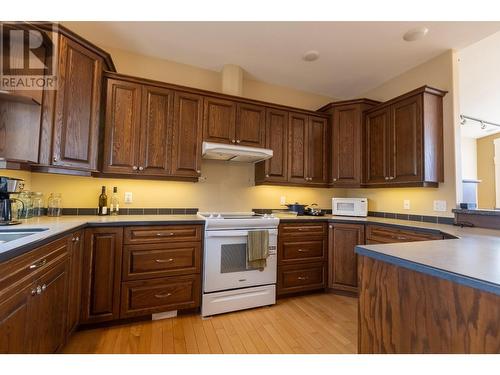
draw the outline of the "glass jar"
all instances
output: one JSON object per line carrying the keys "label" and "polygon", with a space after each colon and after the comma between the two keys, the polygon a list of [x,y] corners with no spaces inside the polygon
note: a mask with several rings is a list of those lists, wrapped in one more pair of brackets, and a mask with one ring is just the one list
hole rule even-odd
{"label": "glass jar", "polygon": [[33,217],[33,208],[32,193],[28,191],[23,191],[18,194],[18,198],[16,198],[23,202],[22,203],[19,207],[18,205],[18,210],[17,217],[20,219],[27,219]]}
{"label": "glass jar", "polygon": [[51,193],[48,200],[47,216],[53,216],[51,217],[61,216],[62,212],[62,198],[60,193]]}
{"label": "glass jar", "polygon": [[32,196],[33,216],[36,217],[43,216],[44,214],[44,200],[43,193],[39,192],[34,192]]}

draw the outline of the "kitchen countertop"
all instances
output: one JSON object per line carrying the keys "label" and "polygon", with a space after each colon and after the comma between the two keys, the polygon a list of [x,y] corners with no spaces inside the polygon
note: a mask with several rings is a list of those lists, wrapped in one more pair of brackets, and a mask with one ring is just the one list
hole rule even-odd
{"label": "kitchen countertop", "polygon": [[[277,215],[282,223],[305,222],[328,222],[368,224],[376,224],[445,234],[454,239],[416,242],[357,246],[356,251],[359,255],[367,256],[413,270],[425,273],[500,295],[500,230],[460,227],[444,224],[440,224],[373,217],[347,217],[327,215],[321,217]],[[57,218],[43,217],[24,220],[22,224],[11,227],[5,227],[1,229],[12,229],[47,228],[47,230],[24,238],[0,244],[0,261],[4,261],[28,251],[57,237],[85,227],[106,226],[175,224],[204,224],[204,220],[196,215],[124,215],[103,217],[93,216],[64,216]]]}
{"label": "kitchen countertop", "polygon": [[122,215],[120,216],[80,216],[40,217],[22,220],[22,224],[11,226],[6,226],[0,227],[0,231],[15,231],[20,230],[24,231],[34,228],[43,228],[47,230],[22,238],[4,243],[0,243],[0,262],[4,261],[22,254],[55,238],[85,227],[112,226],[139,225],[186,224],[204,224],[204,220],[196,215]]}

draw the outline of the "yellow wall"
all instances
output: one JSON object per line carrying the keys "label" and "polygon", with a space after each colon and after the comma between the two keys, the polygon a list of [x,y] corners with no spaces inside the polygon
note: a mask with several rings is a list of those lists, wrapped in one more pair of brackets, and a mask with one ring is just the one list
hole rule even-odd
{"label": "yellow wall", "polygon": [[[455,110],[454,85],[456,78],[454,70],[455,62],[454,52],[450,50],[433,59],[414,68],[388,81],[382,85],[362,95],[364,97],[384,101],[426,84],[448,91],[443,101],[444,111],[444,175],[445,182],[440,184],[439,188],[409,188],[387,189],[363,189],[349,190],[347,195],[351,197],[369,197],[369,210],[378,211],[444,216],[453,216],[450,210],[456,206],[455,155]],[[447,212],[433,212],[433,200],[447,200]],[[410,199],[411,210],[403,210],[403,199]]]}
{"label": "yellow wall", "polygon": [[477,178],[482,181],[478,186],[478,207],[484,209],[493,209],[496,207],[495,186],[494,141],[495,139],[500,138],[500,134],[496,134],[477,139]]}

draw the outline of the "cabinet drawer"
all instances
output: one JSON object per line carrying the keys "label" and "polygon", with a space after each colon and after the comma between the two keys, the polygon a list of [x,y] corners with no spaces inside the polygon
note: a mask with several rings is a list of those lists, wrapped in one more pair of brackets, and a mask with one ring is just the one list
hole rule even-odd
{"label": "cabinet drawer", "polygon": [[27,253],[11,259],[4,262],[0,263],[0,296],[4,289],[8,289],[16,283],[21,280],[28,277],[31,279],[37,276],[42,271],[47,269],[62,257],[67,256],[68,246],[68,237],[64,237]]}
{"label": "cabinet drawer", "polygon": [[399,229],[376,225],[368,225],[367,227],[366,238],[368,243],[387,243],[408,242],[432,240],[440,240],[444,237],[440,234],[428,233],[403,229]]}
{"label": "cabinet drawer", "polygon": [[283,237],[287,237],[310,236],[326,236],[327,232],[327,227],[326,223],[294,223],[292,224],[281,224],[279,227],[279,235]]}
{"label": "cabinet drawer", "polygon": [[305,264],[281,266],[278,270],[277,294],[282,295],[291,293],[326,288],[325,268],[324,263],[315,263],[313,264]]}
{"label": "cabinet drawer", "polygon": [[182,242],[181,243],[163,244],[127,245],[124,247],[123,268],[123,280],[133,280],[149,278],[187,274],[200,273],[201,242]]}
{"label": "cabinet drawer", "polygon": [[321,239],[316,240],[301,241],[297,240],[291,241],[286,240],[282,240],[278,251],[279,253],[279,260],[281,264],[313,261],[324,261],[326,258],[325,240]]}
{"label": "cabinet drawer", "polygon": [[179,242],[182,241],[201,241],[202,227],[201,225],[173,225],[171,226],[138,226],[125,228],[124,239],[125,244],[148,243]]}
{"label": "cabinet drawer", "polygon": [[200,279],[199,275],[190,275],[188,276],[182,276],[140,281],[131,281],[122,283],[121,306],[121,312],[120,317],[124,318],[180,309],[194,308],[199,306],[200,296]]}

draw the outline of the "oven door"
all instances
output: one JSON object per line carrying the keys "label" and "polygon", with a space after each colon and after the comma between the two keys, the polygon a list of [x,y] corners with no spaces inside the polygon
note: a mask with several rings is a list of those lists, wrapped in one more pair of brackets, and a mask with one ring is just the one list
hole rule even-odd
{"label": "oven door", "polygon": [[269,255],[267,259],[267,263],[264,269],[253,269],[247,265],[247,242],[249,230],[238,230],[206,231],[205,238],[204,269],[204,284],[203,288],[204,292],[212,292],[253,286],[273,284],[276,284],[277,262],[277,229],[269,229]]}

